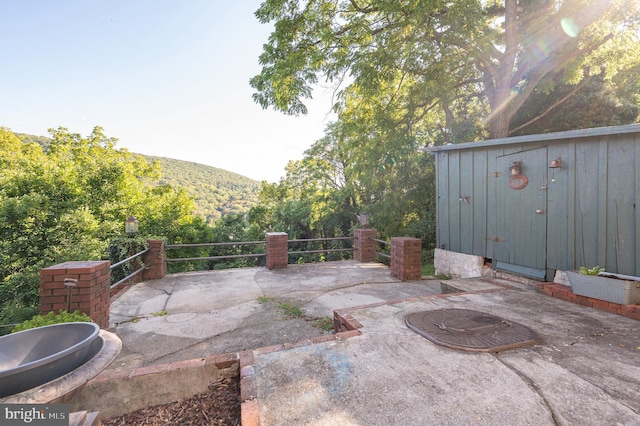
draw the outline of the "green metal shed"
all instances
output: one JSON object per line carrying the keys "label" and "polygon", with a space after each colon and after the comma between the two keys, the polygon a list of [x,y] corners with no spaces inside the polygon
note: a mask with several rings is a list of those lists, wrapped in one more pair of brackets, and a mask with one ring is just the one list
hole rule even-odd
{"label": "green metal shed", "polygon": [[539,279],[553,280],[555,270],[574,270],[582,266],[600,266],[610,272],[640,276],[640,212],[636,207],[640,191],[640,124],[498,139],[428,148],[436,159],[437,244],[440,249],[483,257],[492,261],[493,268]]}

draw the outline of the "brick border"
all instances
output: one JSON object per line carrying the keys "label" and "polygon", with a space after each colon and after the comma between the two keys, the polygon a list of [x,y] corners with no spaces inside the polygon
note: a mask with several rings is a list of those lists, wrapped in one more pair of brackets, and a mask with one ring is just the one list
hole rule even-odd
{"label": "brick border", "polygon": [[[508,290],[517,290],[517,288],[504,283],[494,282],[500,288],[465,292],[428,295],[355,306],[334,311],[334,321],[335,333],[322,335],[294,342],[278,344],[240,352],[215,355],[205,358],[199,358],[164,364],[141,367],[129,370],[117,370],[105,371],[89,382],[129,379],[135,377],[153,374],[162,374],[169,371],[187,368],[196,368],[212,364],[222,371],[225,377],[234,377],[238,375],[240,380],[241,426],[260,426],[259,402],[255,366],[255,356],[311,345],[346,339],[361,335],[362,324],[348,312],[361,309],[394,304],[416,302],[432,299],[456,297],[472,294],[492,293]],[[640,305],[622,305],[576,295],[565,285],[553,283],[538,283],[534,285],[540,293],[582,305],[592,307],[634,319],[640,320]],[[237,363],[237,369],[233,368]]]}
{"label": "brick border", "polygon": [[538,292],[556,298],[580,305],[594,308],[637,320],[640,320],[640,305],[624,305],[574,294],[570,287],[566,285],[557,283],[540,283],[535,285]]}

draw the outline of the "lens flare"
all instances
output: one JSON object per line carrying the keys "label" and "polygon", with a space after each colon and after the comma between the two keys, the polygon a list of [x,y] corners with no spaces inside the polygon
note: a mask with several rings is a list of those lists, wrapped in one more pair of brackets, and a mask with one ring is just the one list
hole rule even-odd
{"label": "lens flare", "polygon": [[564,32],[569,36],[573,38],[577,37],[579,33],[580,30],[578,26],[573,19],[569,18],[563,18],[561,21],[561,26]]}

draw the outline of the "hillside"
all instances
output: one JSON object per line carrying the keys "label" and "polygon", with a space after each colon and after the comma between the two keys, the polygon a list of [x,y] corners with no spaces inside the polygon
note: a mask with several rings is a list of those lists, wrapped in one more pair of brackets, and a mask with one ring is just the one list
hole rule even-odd
{"label": "hillside", "polygon": [[182,188],[195,198],[197,209],[196,214],[206,219],[210,223],[224,215],[231,213],[244,213],[257,204],[258,193],[261,183],[238,174],[221,169],[197,163],[161,157],[143,155],[149,162],[156,161],[160,163],[163,173],[160,183],[169,185],[175,188]]}
{"label": "hillside", "polygon": [[[156,161],[160,163],[163,176],[159,183],[169,185],[175,188],[182,188],[195,198],[196,206],[196,213],[210,223],[223,216],[230,213],[244,213],[257,204],[258,194],[261,183],[238,174],[221,169],[197,163],[161,157],[142,155],[149,162]],[[38,143],[46,149],[51,142],[51,138],[44,136],[36,136],[27,134],[15,133],[25,142],[33,142]]]}

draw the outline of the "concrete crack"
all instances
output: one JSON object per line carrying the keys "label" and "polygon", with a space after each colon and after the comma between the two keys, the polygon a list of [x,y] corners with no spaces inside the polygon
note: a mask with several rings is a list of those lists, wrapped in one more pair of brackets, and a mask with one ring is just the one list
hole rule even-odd
{"label": "concrete crack", "polygon": [[[380,284],[385,284],[387,283],[365,282],[361,282],[359,283],[346,285],[342,287],[336,287],[331,289],[331,292],[341,290],[348,289],[356,287],[367,284],[373,284],[371,285]],[[312,298],[305,302],[306,303],[313,301],[318,298],[323,296],[328,292],[322,291],[320,292],[323,293],[319,295]],[[303,290],[298,290],[282,294],[282,296],[286,296],[302,292],[306,292]]]}
{"label": "concrete crack", "polygon": [[558,418],[557,414],[553,407],[550,403],[545,397],[538,385],[524,373],[519,370],[514,366],[510,364],[499,356],[499,353],[492,353],[495,359],[510,370],[514,372],[526,385],[540,397],[551,416],[552,420],[555,425],[561,425],[562,423]]}
{"label": "concrete crack", "polygon": [[169,303],[170,298],[172,295],[177,284],[175,281],[174,281],[171,286],[171,290],[168,292],[164,289],[160,289],[168,296],[163,305],[163,311],[165,311],[166,313],[168,303]]}

